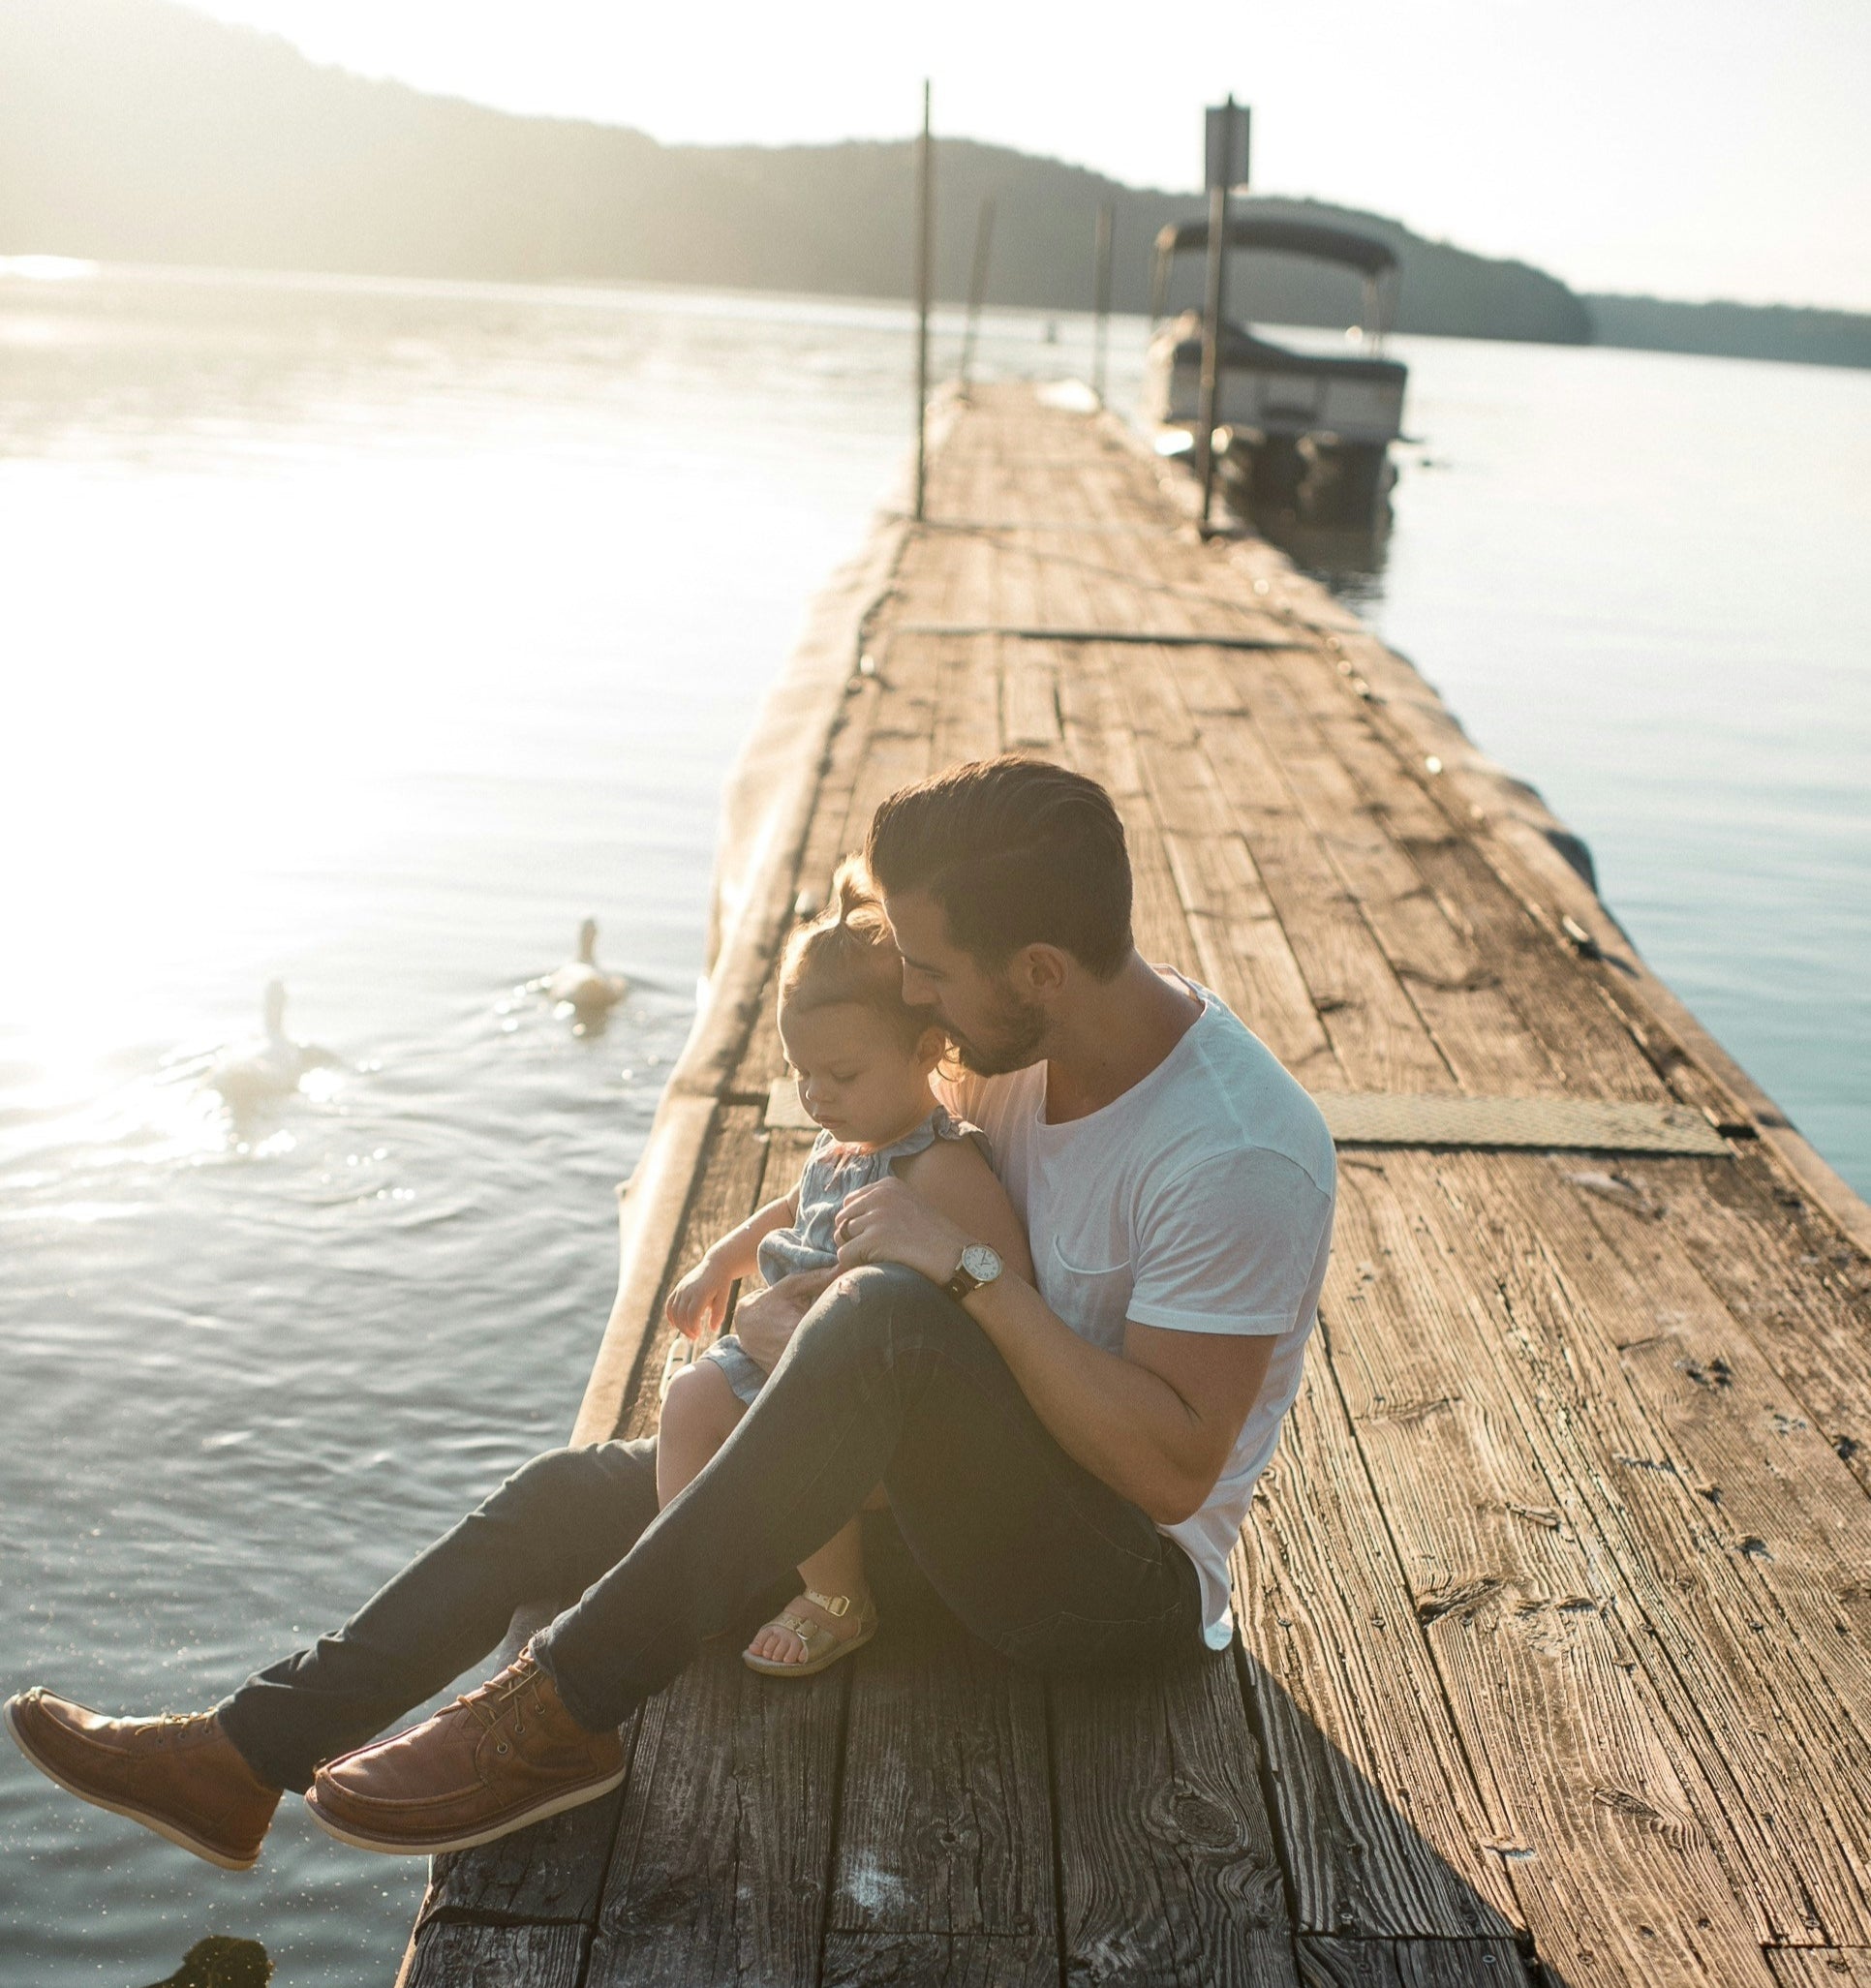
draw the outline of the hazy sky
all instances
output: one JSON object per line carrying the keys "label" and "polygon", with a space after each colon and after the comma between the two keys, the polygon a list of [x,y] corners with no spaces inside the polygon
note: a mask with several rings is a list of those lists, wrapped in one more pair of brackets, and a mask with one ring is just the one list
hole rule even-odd
{"label": "hazy sky", "polygon": [[1026,0],[954,0],[927,10],[854,0],[718,0],[677,7],[631,0],[197,0],[205,12],[280,31],[317,58],[516,109],[579,115],[639,127],[663,140],[784,142],[902,134],[915,122],[919,78],[934,77],[937,129],[1085,163],[1135,183],[1186,188],[1199,177],[1199,107],[1231,88],[1255,108],[1255,180],[1264,191],[1314,195],[1398,216],[1423,232],[1543,264],[1580,288],[1871,307],[1871,0],[1293,0],[1279,8],[1237,0],[1073,8]]}

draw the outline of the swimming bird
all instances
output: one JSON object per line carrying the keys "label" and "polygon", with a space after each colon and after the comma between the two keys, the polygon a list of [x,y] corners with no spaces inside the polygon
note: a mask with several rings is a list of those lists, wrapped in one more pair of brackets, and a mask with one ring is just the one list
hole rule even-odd
{"label": "swimming bird", "polygon": [[595,963],[595,947],[598,930],[595,919],[587,918],[580,927],[576,958],[558,968],[545,982],[544,990],[550,999],[571,1006],[581,1026],[601,1021],[611,1007],[623,998],[629,983],[623,976],[606,973]]}
{"label": "swimming bird", "polygon": [[250,1109],[265,1101],[294,1093],[307,1071],[335,1064],[339,1059],[328,1050],[292,1041],[284,1030],[286,990],[281,980],[269,982],[263,999],[264,1039],[223,1054],[214,1063],[206,1081],[236,1111]]}

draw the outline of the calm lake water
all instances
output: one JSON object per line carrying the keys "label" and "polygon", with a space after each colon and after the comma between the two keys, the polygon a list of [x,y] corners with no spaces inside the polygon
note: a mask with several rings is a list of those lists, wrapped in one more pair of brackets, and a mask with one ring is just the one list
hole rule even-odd
{"label": "calm lake water", "polygon": [[[719,786],[812,592],[855,544],[902,457],[911,348],[905,314],[882,306],[644,291],[579,291],[88,272],[56,279],[0,267],[1,845],[7,850],[0,938],[0,1686],[39,1680],[105,1708],[191,1708],[338,1617],[518,1461],[567,1433],[615,1281],[613,1185],[632,1165],[693,1001]],[[1860,1190],[1871,1190],[1871,375],[1606,352],[1399,340],[1412,370],[1411,433],[1383,563],[1340,584],[1440,688],[1473,733],[1593,844],[1606,896],[1654,963]],[[423,1869],[343,1851],[285,1806],[260,1872],[231,1880],[56,1791],[0,1750],[0,1947],[22,1983],[153,1982],[206,1933],[262,1941],[286,1982],[346,1988],[394,1973]],[[341,1059],[290,1103],[236,1127],[201,1086],[216,1052],[257,1030],[262,986],[289,985],[288,1029]],[[566,958],[586,912],[631,992],[603,1035],[577,1040],[524,983]],[[1046,376],[1085,370],[1087,326],[1009,314],[989,322],[983,370]],[[1135,392],[1144,327],[1116,326],[1113,399]]]}

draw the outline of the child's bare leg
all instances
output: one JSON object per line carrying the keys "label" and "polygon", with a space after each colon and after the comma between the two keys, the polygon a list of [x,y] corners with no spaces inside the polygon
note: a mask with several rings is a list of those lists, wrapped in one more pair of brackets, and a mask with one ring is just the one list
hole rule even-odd
{"label": "child's bare leg", "polygon": [[[841,1642],[857,1634],[862,1625],[870,1590],[864,1575],[860,1523],[855,1517],[844,1524],[824,1546],[805,1558],[799,1569],[805,1586],[829,1596],[848,1596],[852,1606],[843,1617],[836,1617],[802,1595],[786,1606],[788,1611],[824,1625]],[[804,1640],[793,1632],[770,1622],[756,1634],[748,1647],[750,1654],[780,1663],[805,1662],[808,1652]]]}
{"label": "child's bare leg", "polygon": [[659,1428],[656,1462],[659,1507],[666,1507],[692,1480],[722,1446],[747,1411],[747,1405],[734,1394],[724,1371],[715,1361],[699,1361],[681,1371],[671,1383],[663,1402]]}

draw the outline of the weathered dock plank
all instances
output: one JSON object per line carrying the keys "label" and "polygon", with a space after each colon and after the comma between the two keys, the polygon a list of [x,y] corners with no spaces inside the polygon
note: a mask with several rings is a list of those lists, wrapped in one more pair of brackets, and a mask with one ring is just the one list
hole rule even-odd
{"label": "weathered dock plank", "polygon": [[1261,541],[1197,536],[1185,484],[1104,418],[1011,386],[945,410],[933,453],[928,524],[892,516],[820,606],[729,796],[709,994],[624,1208],[621,1286],[577,1438],[653,1430],[670,1340],[661,1297],[710,1241],[796,1177],[806,1138],[764,1122],[782,1061],[772,1017],[776,955],[796,904],[814,904],[883,795],[930,769],[1015,745],[1078,765],[1112,789],[1132,844],[1141,945],[1214,986],[1315,1091],[1707,1107],[1727,1157],[1347,1148],[1334,1262],[1300,1403],[1235,1560],[1241,1640],[1234,1653],[1137,1676],[1042,1680],[1018,1672],[943,1622],[890,1622],[873,1648],[822,1678],[779,1685],[750,1676],[725,1639],[637,1716],[629,1781],[607,1803],[437,1868],[405,1978],[594,1988],[610,1982],[1298,1984],[1343,1988],[1775,1982],[1793,1988],[1871,1977],[1871,1215],[1641,962],[1578,869],[1579,848],[1532,793],[1484,758],[1418,675]]}
{"label": "weathered dock plank", "polygon": [[835,1672],[795,1682],[786,1699],[765,1689],[739,1660],[739,1648],[718,1642],[644,1708],[586,1978],[587,1988],[672,1988],[674,1984],[801,1979],[820,1949],[834,1815],[825,1791],[835,1784],[846,1679]]}
{"label": "weathered dock plank", "polygon": [[944,1978],[910,1970],[911,1958],[952,1950],[969,1955],[963,1977],[1028,1986],[1057,1980],[1057,1904],[1053,1868],[1049,1752],[1044,1686],[947,1624],[919,1622],[887,1630],[853,1666],[837,1853],[824,1964],[827,1981]]}
{"label": "weathered dock plank", "polygon": [[1776,1979],[1783,1988],[1862,1988],[1871,1983],[1871,1949],[1773,1949],[1769,1956]]}
{"label": "weathered dock plank", "polygon": [[1733,1168],[1714,1173],[1675,1162],[1652,1163],[1648,1176],[1659,1198],[1673,1213],[1672,1231],[1711,1289],[1811,1417],[1815,1426],[1867,1490],[1871,1490],[1871,1264],[1759,1157],[1743,1154]]}
{"label": "weathered dock plank", "polygon": [[1301,1976],[1306,1988],[1522,1988],[1528,1977],[1515,1942],[1502,1939],[1360,1941],[1314,1937],[1300,1942]]}
{"label": "weathered dock plank", "polygon": [[1743,1912],[1705,1834],[1668,1743],[1670,1728],[1646,1689],[1633,1625],[1609,1605],[1603,1565],[1576,1521],[1574,1488],[1541,1457],[1543,1428],[1530,1425],[1491,1353],[1499,1332],[1478,1286],[1451,1269],[1447,1222],[1405,1175],[1409,1156],[1386,1155],[1381,1166],[1343,1169],[1334,1273],[1323,1317],[1333,1367],[1397,1546],[1465,1747],[1488,1762],[1514,1822],[1497,1851],[1510,1861],[1542,1958],[1568,1981],[1764,1979],[1758,1924]]}
{"label": "weathered dock plank", "polygon": [[[1764,1939],[1823,1940],[1828,1926],[1859,1923],[1858,1889],[1825,1800],[1805,1786],[1816,1709],[1806,1702],[1806,1731],[1791,1745],[1775,1728],[1797,1725],[1805,1691],[1783,1634],[1770,1639],[1738,1537],[1724,1541],[1718,1511],[1703,1494],[1714,1483],[1683,1454],[1684,1428],[1661,1428],[1631,1396],[1640,1373],[1602,1333],[1601,1319],[1618,1316],[1653,1333],[1656,1301],[1634,1290],[1627,1304],[1599,1310],[1594,1290],[1567,1291],[1551,1252],[1580,1195],[1558,1184],[1548,1162],[1517,1156],[1400,1156],[1390,1167],[1420,1229],[1478,1296],[1472,1314],[1492,1324],[1477,1335],[1529,1447],[1564,1499],[1563,1515],[1589,1556],[1599,1584],[1580,1597],[1626,1625],[1655,1710],[1655,1729],[1714,1852],[1734,1874],[1761,1915]],[[1564,1266],[1584,1283],[1596,1265],[1583,1247],[1567,1253]],[[1538,1230],[1521,1226],[1533,1193]],[[1848,1789],[1856,1775],[1842,1768],[1836,1778]]]}
{"label": "weathered dock plank", "polygon": [[1415,1603],[1327,1361],[1312,1357],[1280,1451],[1256,1495],[1254,1521],[1235,1554],[1247,1686],[1264,1748],[1301,1933],[1366,1940],[1406,1935],[1450,1938],[1518,1935],[1526,1925],[1498,1846],[1510,1841],[1511,1814],[1484,1755],[1470,1755],[1456,1728]]}
{"label": "weathered dock plank", "polygon": [[475,1852],[436,1856],[418,1932],[436,1922],[497,1927],[509,1922],[592,1927],[596,1922],[624,1795],[621,1788],[611,1794]]}
{"label": "weathered dock plank", "polygon": [[1078,1988],[1282,1988],[1298,1981],[1278,1850],[1259,1784],[1260,1751],[1245,1719],[1235,1667],[1225,1653],[1203,1654],[1146,1676],[1093,1675],[1051,1679],[1061,1904],[1061,1978]]}
{"label": "weathered dock plank", "polygon": [[581,1988],[590,1935],[584,1927],[549,1923],[496,1925],[439,1921],[426,1928],[413,1949],[402,1978],[405,1988],[508,1988],[523,1981],[530,1988]]}

